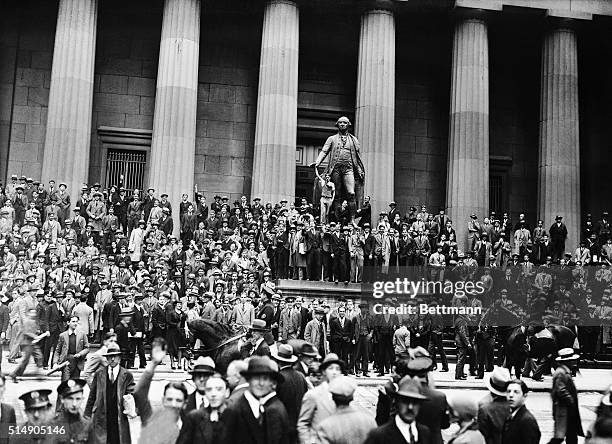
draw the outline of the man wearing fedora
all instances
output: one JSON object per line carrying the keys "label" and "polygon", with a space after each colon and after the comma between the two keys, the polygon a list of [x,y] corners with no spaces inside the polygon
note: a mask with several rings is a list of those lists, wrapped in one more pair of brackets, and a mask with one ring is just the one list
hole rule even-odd
{"label": "man wearing fedora", "polygon": [[225,424],[225,433],[221,443],[226,444],[256,444],[260,443],[273,444],[289,444],[291,427],[286,409],[276,395],[276,387],[284,382],[284,378],[278,370],[278,365],[267,356],[257,356],[250,359],[247,370],[242,373],[247,380],[250,386],[237,401],[226,409],[222,416],[222,420]]}
{"label": "man wearing fedora", "polygon": [[277,351],[271,353],[272,358],[277,362],[280,368],[280,373],[284,378],[284,382],[277,389],[277,396],[286,408],[292,429],[291,434],[292,442],[295,442],[297,438],[296,426],[303,398],[308,389],[308,384],[304,375],[295,369],[294,365],[297,361],[297,356],[294,355],[294,351],[292,346],[288,344],[280,344]]}
{"label": "man wearing fedora", "polygon": [[120,348],[122,353],[121,366],[126,369],[130,368],[131,343],[130,338],[135,335],[135,330],[131,320],[134,313],[131,307],[125,307],[121,309],[119,317],[119,322],[115,327],[115,332],[117,336],[117,344]]}
{"label": "man wearing fedora", "polygon": [[270,328],[268,328],[265,321],[261,319],[255,319],[252,324],[247,335],[250,335],[249,341],[245,346],[245,354],[248,356],[270,356],[270,349],[265,339],[265,336],[270,333]]}
{"label": "man wearing fedora", "polygon": [[511,379],[510,371],[503,367],[496,367],[485,381],[489,394],[479,401],[478,418],[479,429],[485,438],[487,444],[501,444],[504,423],[511,412],[509,404],[506,397],[506,388]]}
{"label": "man wearing fedora", "polygon": [[431,444],[432,440],[431,433],[428,427],[418,423],[417,418],[421,405],[427,398],[421,392],[421,383],[406,375],[398,384],[398,389],[394,394],[395,401],[397,412],[393,420],[387,422],[371,431],[365,441],[365,444],[386,444],[395,443],[422,444]]}
{"label": "man wearing fedora", "polygon": [[85,409],[84,416],[92,419],[94,430],[93,439],[89,442],[96,444],[114,443],[119,444],[131,444],[131,439],[128,412],[128,404],[124,402],[124,396],[133,393],[135,385],[132,373],[120,366],[122,353],[118,345],[114,343],[109,343],[105,356],[108,362],[108,366],[101,367],[96,372],[92,381]]}
{"label": "man wearing fedora", "polygon": [[565,243],[568,235],[568,231],[565,225],[562,221],[563,217],[558,214],[555,219],[555,223],[553,223],[549,230],[549,233],[552,244],[552,258],[553,262],[558,262],[563,256],[565,249]]}
{"label": "man wearing fedora", "polygon": [[208,378],[215,373],[215,364],[211,357],[200,356],[194,363],[190,371],[196,390],[187,397],[185,408],[185,413],[189,413],[190,411],[208,407],[208,400],[205,395],[205,389]]}
{"label": "man wearing fedora", "polygon": [[578,402],[577,391],[571,375],[577,366],[579,357],[572,348],[564,348],[558,351],[558,356],[556,359],[558,365],[553,375],[552,383],[551,396],[553,404],[554,434],[549,443],[560,444],[564,439],[567,444],[577,444],[577,436],[584,436],[581,421]]}

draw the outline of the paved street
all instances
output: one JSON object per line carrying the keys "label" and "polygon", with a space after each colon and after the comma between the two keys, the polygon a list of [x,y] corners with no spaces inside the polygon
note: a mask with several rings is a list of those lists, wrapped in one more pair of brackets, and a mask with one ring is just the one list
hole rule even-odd
{"label": "paved street", "polygon": [[[612,373],[608,370],[586,370],[576,378],[576,384],[579,390],[580,413],[586,430],[595,418],[595,410],[601,396],[596,390],[602,390],[612,382]],[[546,390],[552,384],[549,376],[543,383],[537,384],[530,380],[526,380],[532,389],[537,390],[530,393],[528,397],[527,405],[538,421],[542,432],[542,443],[546,443],[550,439],[553,429],[552,414],[552,407],[549,394]],[[55,390],[59,382],[59,378],[37,379],[26,377],[16,384],[8,381],[4,402],[8,402],[17,407],[19,421],[23,420],[24,416],[22,405],[18,398],[24,392],[35,389],[47,388]],[[438,386],[442,388],[449,398],[460,393],[465,394],[477,400],[483,397],[487,393],[482,381],[471,378],[467,381],[457,382],[451,379],[452,372],[448,373],[435,372],[434,376],[438,382]],[[383,378],[371,378],[369,379],[359,379],[359,386],[355,402],[374,415],[377,397],[377,391]],[[151,386],[150,399],[154,406],[160,403],[163,387],[169,380],[184,380],[193,391],[193,388],[185,373],[164,371],[167,366],[161,366]],[[136,442],[141,424],[137,418],[131,422],[134,442]],[[135,370],[134,374],[137,379],[140,372]],[[31,366],[27,369],[34,371],[35,367]],[[8,370],[7,366],[3,364],[3,370]],[[55,391],[52,398],[55,403]]]}

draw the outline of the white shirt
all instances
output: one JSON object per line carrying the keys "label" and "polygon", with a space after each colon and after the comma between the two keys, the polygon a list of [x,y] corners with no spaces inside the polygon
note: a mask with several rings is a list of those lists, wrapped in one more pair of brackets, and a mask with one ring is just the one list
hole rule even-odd
{"label": "white shirt", "polygon": [[196,405],[196,409],[200,409],[202,407],[207,408],[209,404],[209,402],[205,395],[201,394],[197,391],[195,394]]}
{"label": "white shirt", "polygon": [[405,422],[396,414],[395,417],[395,423],[407,443],[410,443],[410,434],[409,430],[411,431],[413,436],[414,442],[418,442],[418,432],[415,421],[409,424]]}
{"label": "white shirt", "polygon": [[120,366],[112,367],[109,366],[109,377],[111,380],[112,381],[116,381],[117,377],[118,377],[119,367]]}
{"label": "white shirt", "polygon": [[248,390],[244,391],[244,395],[250,407],[255,419],[259,419],[261,412],[261,407],[270,399],[275,396],[276,396],[276,392],[274,391],[267,395],[259,399],[255,398],[255,396]]}
{"label": "white shirt", "polygon": [[255,344],[250,352],[250,355],[253,355],[257,349],[264,340],[263,336],[262,338],[259,338]]}

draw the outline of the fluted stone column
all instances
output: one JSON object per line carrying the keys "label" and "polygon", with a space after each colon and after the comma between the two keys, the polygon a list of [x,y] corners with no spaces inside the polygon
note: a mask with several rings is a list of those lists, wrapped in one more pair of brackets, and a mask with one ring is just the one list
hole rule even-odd
{"label": "fluted stone column", "polygon": [[164,6],[157,80],[149,176],[150,186],[156,189],[157,196],[166,191],[171,201],[175,235],[179,232],[179,204],[182,193],[188,193],[192,199],[194,187],[194,174],[196,122],[200,29],[200,0],[166,0]]}
{"label": "fluted stone column", "polygon": [[568,238],[566,244],[566,251],[574,251],[579,240],[580,220],[580,190],[578,72],[577,35],[571,27],[561,25],[552,29],[544,36],[541,71],[541,96],[539,128],[540,132],[538,176],[538,217],[544,221],[547,229],[554,223],[557,214],[562,216],[568,230]]}
{"label": "fluted stone column", "polygon": [[471,213],[475,213],[481,222],[484,216],[488,215],[489,197],[489,71],[487,25],[482,18],[469,16],[459,19],[455,26],[453,47],[451,94],[449,125],[449,143],[447,181],[447,208],[457,234],[458,248],[463,251],[470,247],[467,243],[468,225]]}
{"label": "fluted stone column", "polygon": [[359,47],[356,101],[356,134],[361,144],[363,161],[366,173],[364,195],[371,196],[372,220],[376,221],[380,211],[388,211],[388,203],[394,199],[394,143],[395,103],[395,21],[390,1],[378,1],[371,3],[362,16]]}
{"label": "fluted stone column", "polygon": [[298,64],[299,46],[299,10],[296,2],[287,0],[269,0],[265,6],[262,35],[253,165],[251,197],[260,197],[263,203],[268,202],[277,203],[283,198],[292,201],[295,195],[295,187],[297,119]]}
{"label": "fluted stone column", "polygon": [[82,183],[87,183],[89,167],[92,109],[98,0],[60,0],[59,5],[54,47],[49,98],[48,114],[41,177],[44,183],[51,179],[66,183],[73,202],[77,201]]}

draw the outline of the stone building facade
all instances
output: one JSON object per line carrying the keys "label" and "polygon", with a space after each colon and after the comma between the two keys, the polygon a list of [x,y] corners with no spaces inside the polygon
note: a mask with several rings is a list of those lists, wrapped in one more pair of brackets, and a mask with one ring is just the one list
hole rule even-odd
{"label": "stone building facade", "polygon": [[313,172],[308,166],[340,115],[349,115],[362,144],[367,173],[366,192],[372,196],[375,213],[394,199],[404,212],[411,205],[425,204],[433,211],[445,206],[463,239],[467,220],[473,211],[481,217],[490,210],[509,211],[515,221],[523,211],[531,221],[542,217],[549,226],[557,213],[563,215],[571,232],[570,243],[576,243],[583,214],[591,212],[596,219],[606,207],[611,184],[609,149],[612,89],[612,4],[605,0],[380,0],[376,1],[210,0],[10,0],[2,2],[0,20],[0,180],[15,174],[46,180],[67,180],[74,195],[83,183],[112,184],[120,172],[129,177],[128,187],[151,185],[178,200],[181,193],[227,194],[232,201],[243,194],[275,202],[283,198],[310,197]]}

